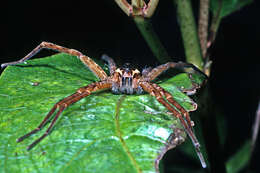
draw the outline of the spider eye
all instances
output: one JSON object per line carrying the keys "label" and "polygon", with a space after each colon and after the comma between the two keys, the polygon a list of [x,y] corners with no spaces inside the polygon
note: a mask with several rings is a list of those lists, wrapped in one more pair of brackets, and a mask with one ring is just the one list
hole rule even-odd
{"label": "spider eye", "polygon": [[133,76],[136,74],[140,74],[140,71],[137,69],[136,69],[132,71]]}
{"label": "spider eye", "polygon": [[115,72],[118,72],[122,77],[122,70],[118,68],[117,68]]}

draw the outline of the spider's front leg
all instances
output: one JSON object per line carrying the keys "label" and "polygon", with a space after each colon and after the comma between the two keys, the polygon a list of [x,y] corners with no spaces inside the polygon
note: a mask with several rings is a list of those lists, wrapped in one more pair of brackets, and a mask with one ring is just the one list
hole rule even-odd
{"label": "spider's front leg", "polygon": [[[149,82],[155,79],[161,74],[165,71],[169,69],[170,68],[175,68],[183,70],[184,69],[188,68],[192,68],[196,74],[197,72],[198,74],[203,76],[206,79],[208,79],[208,76],[195,66],[193,64],[181,62],[176,63],[174,62],[168,62],[168,63],[160,65],[153,69],[149,71],[144,74],[143,73],[142,79],[143,81],[147,81]],[[193,95],[200,86],[195,82],[192,76],[193,75],[189,73],[188,76],[190,78],[192,85],[192,87],[188,89],[182,88],[178,88],[183,92],[184,92],[188,95]]]}
{"label": "spider's front leg", "polygon": [[[173,113],[173,115],[177,117],[181,122],[186,132],[192,141],[193,144],[196,150],[196,152],[200,160],[202,167],[204,168],[206,167],[206,163],[204,158],[200,150],[200,145],[192,129],[192,125],[188,112],[179,104],[174,100],[171,94],[167,92],[159,86],[158,85],[147,82],[140,82],[140,86],[147,92],[151,94],[149,95],[155,96],[158,101],[159,102],[166,107],[169,111]],[[183,118],[182,114],[184,115],[185,119]],[[175,106],[176,108],[172,107]],[[164,98],[165,96],[166,100]],[[178,110],[175,109],[177,108]]]}
{"label": "spider's front leg", "polygon": [[[161,95],[165,98],[166,98],[166,100],[177,108],[184,116],[187,121],[188,125],[188,126],[191,130],[194,125],[190,118],[189,112],[184,109],[178,102],[174,100],[172,95],[167,91],[163,89],[163,88],[158,85],[154,83],[152,83],[152,85],[156,90],[160,92]],[[195,104],[195,107],[197,107],[197,104]]]}
{"label": "spider's front leg", "polygon": [[169,69],[170,68],[175,68],[180,69],[182,70],[187,68],[191,68],[197,73],[203,76],[204,76],[207,80],[208,76],[195,66],[193,64],[181,62],[176,63],[174,62],[168,62],[168,63],[160,65],[151,70],[150,72],[145,75],[142,76],[142,80],[145,81],[151,81],[158,77],[161,74],[165,71]]}
{"label": "spider's front leg", "polygon": [[37,128],[28,133],[21,137],[17,139],[17,142],[21,142],[22,141],[33,134],[34,134],[42,129],[42,128],[48,121],[57,109],[59,109],[58,110],[52,121],[50,125],[43,135],[32,143],[32,144],[27,147],[27,151],[31,149],[48,135],[62,112],[70,105],[89,95],[93,92],[103,89],[106,89],[111,88],[111,83],[107,81],[99,81],[101,82],[96,82],[88,85],[79,89],[73,94],[56,103]]}
{"label": "spider's front leg", "polygon": [[23,58],[17,61],[1,64],[1,66],[2,68],[10,65],[14,65],[22,63],[26,61],[32,57],[40,51],[40,50],[45,49],[49,49],[60,52],[69,54],[75,56],[76,56],[81,60],[83,64],[87,66],[99,79],[104,80],[108,77],[107,75],[101,67],[92,60],[92,59],[78,51],[74,49],[71,49],[64,47],[48,42],[43,42],[40,44],[28,54]]}

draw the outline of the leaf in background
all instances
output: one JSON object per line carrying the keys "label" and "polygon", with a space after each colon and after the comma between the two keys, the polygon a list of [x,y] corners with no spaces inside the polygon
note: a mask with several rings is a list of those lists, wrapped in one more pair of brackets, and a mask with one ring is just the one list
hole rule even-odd
{"label": "leaf in background", "polygon": [[250,160],[251,152],[250,154],[251,146],[251,141],[249,140],[247,140],[234,155],[232,155],[230,159],[226,162],[226,165],[227,173],[236,173],[240,171],[247,166]]}
{"label": "leaf in background", "polygon": [[[247,5],[253,2],[253,0],[211,0],[210,3],[210,9],[213,13],[213,15],[218,15],[218,13],[219,13],[219,17],[222,18],[240,9],[246,5]],[[218,11],[220,10],[220,14]]]}
{"label": "leaf in background", "polygon": [[224,17],[232,13],[253,2],[253,0],[211,0],[210,3],[210,9],[213,15],[212,17],[210,29],[209,39],[207,45],[209,47],[211,46],[214,41],[216,37],[219,26],[222,19]]}
{"label": "leaf in background", "polygon": [[[26,151],[26,147],[43,134],[49,124],[39,132],[20,143],[16,143],[17,138],[37,127],[55,103],[67,96],[72,94],[79,88],[98,80],[77,58],[64,54],[58,54],[53,56],[29,61],[25,64],[13,66],[6,68],[0,79],[0,139],[1,143],[0,148],[0,172],[76,172],[94,172],[98,173],[125,172],[155,172],[154,163],[160,152],[167,142],[168,138],[172,132],[172,125],[176,128],[182,128],[181,124],[173,116],[168,114],[166,109],[151,96],[149,94],[125,96],[121,95],[114,95],[109,91],[98,92],[83,99],[67,108],[62,114],[53,129],[51,134],[30,151]],[[184,106],[186,110],[194,110],[195,103],[175,86],[173,78],[160,84],[164,88],[172,93],[179,103]],[[184,74],[183,83],[190,81]],[[180,135],[185,138],[185,132]]]}

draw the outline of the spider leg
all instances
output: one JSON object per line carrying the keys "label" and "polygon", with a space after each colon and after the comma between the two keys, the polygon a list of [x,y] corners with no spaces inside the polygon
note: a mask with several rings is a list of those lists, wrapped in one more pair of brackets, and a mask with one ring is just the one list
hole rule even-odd
{"label": "spider leg", "polygon": [[188,74],[188,76],[191,82],[192,86],[189,88],[187,88],[179,87],[179,91],[180,90],[188,95],[194,95],[196,93],[197,89],[198,89],[202,86],[200,85],[194,81],[192,74]]}
{"label": "spider leg", "polygon": [[146,76],[152,69],[152,67],[147,67],[143,69],[142,72],[142,76]]}
{"label": "spider leg", "polygon": [[49,42],[43,42],[40,44],[28,54],[23,58],[17,61],[1,64],[1,66],[2,68],[7,66],[10,65],[14,65],[22,63],[29,59],[39,52],[42,49],[51,49],[59,52],[66,53],[71,55],[76,56],[99,78],[102,80],[106,79],[107,77],[107,75],[101,67],[97,64],[90,58],[89,57],[84,55],[80,52],[74,49],[71,49],[60,46]]}
{"label": "spider leg", "polygon": [[185,120],[182,116],[180,112],[179,112],[165,100],[164,100],[163,96],[153,85],[153,84],[146,82],[141,82],[140,85],[146,92],[150,93],[150,95],[155,96],[158,101],[159,102],[163,105],[170,111],[174,114],[173,115],[177,117],[181,122],[186,132],[190,138],[195,148],[197,154],[201,162],[203,168],[207,167],[206,166],[206,163],[202,154],[200,150],[200,145],[194,133],[187,122]]}
{"label": "spider leg", "polygon": [[55,124],[61,113],[70,105],[89,95],[93,92],[103,89],[106,89],[111,88],[111,84],[109,82],[105,81],[99,81],[101,82],[96,82],[88,85],[79,89],[73,94],[67,97],[55,104],[53,108],[51,110],[46,116],[39,126],[35,129],[21,137],[17,139],[17,142],[21,142],[22,141],[26,138],[37,132],[41,130],[41,129],[47,122],[50,118],[53,113],[54,113],[57,108],[58,110],[58,111],[54,117],[50,125],[43,135],[32,143],[32,144],[27,147],[27,151],[31,149],[42,140],[49,134],[52,128]]}
{"label": "spider leg", "polygon": [[42,128],[48,121],[59,106],[59,105],[63,105],[61,104],[66,103],[66,101],[70,100],[80,95],[81,94],[77,92],[65,98],[54,105],[53,107],[45,117],[43,121],[41,122],[39,126],[30,132],[21,137],[17,139],[17,142],[20,142],[32,135],[36,133],[42,129]]}
{"label": "spider leg", "polygon": [[36,140],[31,144],[27,147],[27,150],[30,150],[37,144],[47,136],[50,132],[50,131],[55,123],[56,123],[56,121],[65,108],[67,107],[66,104],[61,104],[63,105],[59,106],[59,110],[52,121],[51,124],[46,131],[41,137]]}
{"label": "spider leg", "polygon": [[116,68],[117,68],[115,63],[113,59],[105,54],[104,53],[101,57],[101,59],[107,62],[109,66],[110,74],[111,75],[113,75],[114,71],[115,73]]}
{"label": "spider leg", "polygon": [[46,116],[39,126],[30,132],[21,137],[16,140],[18,142],[20,142],[32,135],[36,133],[41,130],[42,127],[44,126],[51,116],[55,111],[57,108],[57,104],[55,104],[55,105],[51,110]]}
{"label": "spider leg", "polygon": [[167,62],[169,63],[163,64],[161,65],[156,67],[153,69],[148,73],[142,77],[143,79],[143,81],[151,81],[155,79],[157,77],[163,72],[169,69],[170,68],[177,68],[182,69],[187,68],[191,68],[196,72],[206,77],[207,78],[208,78],[207,75],[202,72],[202,71],[192,64],[188,63],[180,62],[176,63],[172,62]]}
{"label": "spider leg", "polygon": [[189,128],[192,129],[193,125],[193,124],[190,118],[189,112],[184,109],[178,102],[174,100],[172,95],[167,91],[163,89],[163,88],[158,85],[154,83],[151,85],[158,90],[162,96],[164,96],[168,102],[175,106],[184,116],[186,120],[188,123]]}

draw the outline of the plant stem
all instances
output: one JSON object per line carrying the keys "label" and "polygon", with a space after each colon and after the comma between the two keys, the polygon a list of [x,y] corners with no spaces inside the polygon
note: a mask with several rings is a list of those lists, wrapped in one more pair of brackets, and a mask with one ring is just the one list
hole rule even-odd
{"label": "plant stem", "polygon": [[185,50],[186,57],[186,61],[195,65],[200,69],[202,70],[203,68],[203,61],[201,53],[200,45],[197,33],[197,29],[194,18],[190,0],[174,0],[175,3],[177,7],[177,14],[181,32],[182,34],[183,42]]}
{"label": "plant stem", "polygon": [[159,0],[150,0],[148,4],[147,3],[146,17],[149,18],[153,15],[157,6],[159,2]]}
{"label": "plant stem", "polygon": [[210,28],[210,32],[209,39],[207,45],[207,47],[210,47],[213,43],[215,40],[219,26],[220,23],[222,18],[221,18],[219,14],[214,16],[213,17],[212,22]]}
{"label": "plant stem", "polygon": [[135,21],[136,25],[140,31],[145,40],[153,53],[156,57],[160,63],[165,63],[171,61],[172,61],[168,54],[166,50],[163,46],[158,37],[154,31],[152,25],[149,20],[150,19],[145,19],[144,17],[140,16],[135,16],[134,19],[134,23]]}
{"label": "plant stem", "polygon": [[258,106],[256,113],[255,120],[253,126],[252,134],[251,149],[251,153],[252,153],[255,147],[255,146],[259,132],[260,120],[260,103],[259,101]]}
{"label": "plant stem", "polygon": [[198,34],[200,41],[201,50],[203,58],[206,58],[207,48],[208,31],[208,27],[209,7],[209,0],[200,0],[199,18],[198,30]]}
{"label": "plant stem", "polygon": [[[206,145],[208,157],[211,163],[210,168],[212,172],[221,172],[225,173],[226,172],[222,153],[222,149],[220,145],[218,134],[216,128],[216,116],[215,111],[214,102],[210,93],[210,87],[208,83],[200,94],[199,103],[202,107],[197,110],[199,110],[200,120],[202,123],[202,131],[204,135],[205,141],[204,139]],[[189,0],[175,0],[177,7],[177,15],[179,20],[180,28],[182,35],[185,51],[186,56],[186,60],[191,63],[198,66],[198,68],[203,69],[204,64],[203,63],[203,59],[201,53],[200,44],[199,39],[197,33],[197,29],[194,18],[192,10],[191,1]]]}
{"label": "plant stem", "polygon": [[132,7],[126,0],[115,0],[115,1],[119,7],[120,7],[123,12],[125,12],[126,15],[130,16],[131,11]]}

